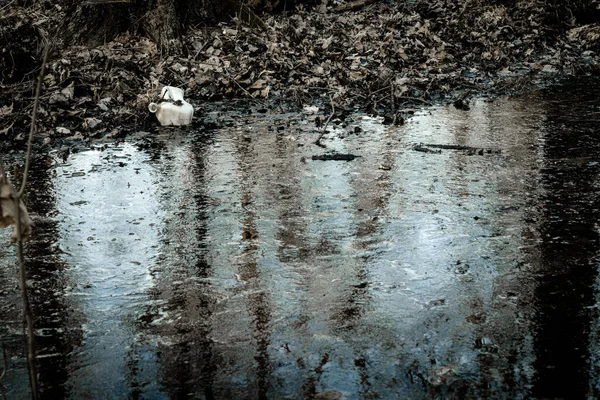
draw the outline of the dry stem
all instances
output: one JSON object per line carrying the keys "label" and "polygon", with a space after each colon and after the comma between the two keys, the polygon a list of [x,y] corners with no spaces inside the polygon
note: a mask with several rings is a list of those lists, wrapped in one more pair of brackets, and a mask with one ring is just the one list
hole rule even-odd
{"label": "dry stem", "polygon": [[319,137],[314,143],[315,144],[321,147],[325,147],[320,141],[327,131],[326,130],[327,127],[332,117],[335,113],[335,109],[333,100],[331,95],[329,95],[332,111],[325,123],[322,131]]}
{"label": "dry stem", "polygon": [[3,370],[1,375],[0,373],[0,395],[2,399],[3,400],[7,400],[6,395],[4,391],[4,389],[2,385],[2,381],[5,376],[7,372],[8,367],[7,366],[7,362],[6,349],[4,343],[2,344],[3,362]]}
{"label": "dry stem", "polygon": [[38,79],[36,90],[30,130],[29,135],[25,161],[25,166],[21,186],[18,192],[13,189],[13,199],[15,204],[16,214],[16,225],[18,257],[20,285],[27,339],[27,357],[29,377],[32,399],[38,399],[38,389],[35,341],[33,324],[34,318],[29,299],[27,289],[27,281],[24,257],[21,218],[21,209],[20,205],[21,199],[26,187],[30,165],[32,142],[35,129],[41,87],[48,55],[49,46],[45,47],[41,70]]}
{"label": "dry stem", "polygon": [[30,164],[32,142],[35,129],[35,124],[37,116],[37,110],[38,110],[41,85],[45,71],[45,66],[47,61],[49,46],[46,46],[44,51],[42,65],[37,84],[35,96],[34,105],[32,113],[32,118],[29,135],[28,142],[26,157],[25,162],[25,167],[22,181],[20,189],[16,195],[20,198],[23,194],[26,186]]}
{"label": "dry stem", "polygon": [[421,102],[428,105],[432,105],[432,103],[431,102],[424,99],[420,98],[405,96],[397,96],[396,99],[404,100],[417,101]]}

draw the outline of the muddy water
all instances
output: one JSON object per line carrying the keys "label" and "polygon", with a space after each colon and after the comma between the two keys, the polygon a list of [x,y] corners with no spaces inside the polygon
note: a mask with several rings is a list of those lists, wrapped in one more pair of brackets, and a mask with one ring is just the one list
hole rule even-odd
{"label": "muddy water", "polygon": [[[362,156],[351,161],[321,161],[310,158],[326,151],[310,143],[316,138],[310,114],[211,115],[223,128],[190,132],[166,130],[153,137],[84,150],[53,166],[36,166],[28,205],[36,221],[35,236],[26,249],[30,267],[43,398],[182,398],[219,399],[378,398],[583,398],[599,396],[598,315],[598,214],[600,142],[597,127],[600,105],[589,81],[548,92],[491,102],[477,101],[468,112],[442,107],[421,110],[402,127],[385,127],[375,118],[355,117],[347,126],[335,125],[324,142],[329,149]],[[14,247],[0,246],[0,340],[6,345],[9,368],[2,383],[9,399],[28,397]]]}

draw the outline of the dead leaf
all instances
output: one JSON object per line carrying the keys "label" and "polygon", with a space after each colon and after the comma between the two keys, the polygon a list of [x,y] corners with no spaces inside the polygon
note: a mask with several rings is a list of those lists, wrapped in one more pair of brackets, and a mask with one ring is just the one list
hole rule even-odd
{"label": "dead leaf", "polygon": [[84,121],[83,125],[84,129],[88,130],[93,129],[101,123],[103,122],[101,120],[96,118],[91,117],[89,118],[85,118]]}
{"label": "dead leaf", "polygon": [[0,135],[7,135],[8,133],[12,128],[14,124],[14,122],[12,122],[9,126],[5,128],[0,130]]}
{"label": "dead leaf", "polygon": [[600,36],[600,27],[596,24],[589,24],[591,25],[586,25],[572,29],[567,32],[567,36],[569,40],[573,42],[577,41],[581,41],[583,40],[593,42],[597,40]]}
{"label": "dead leaf", "polygon": [[[16,225],[17,219],[17,211],[13,197],[13,187],[8,178],[5,176],[0,178],[0,228],[4,228],[10,225]],[[23,241],[27,241],[32,231],[31,225],[32,224],[26,208],[23,202],[19,201],[21,229],[21,237]],[[16,230],[16,226],[13,226],[13,229],[11,233],[11,242],[14,243],[19,239]]]}
{"label": "dead leaf", "polygon": [[253,85],[248,88],[250,89],[262,89],[266,81],[261,79],[258,79]]}
{"label": "dead leaf", "polygon": [[328,38],[324,40],[323,41],[322,45],[322,49],[326,49],[330,46],[334,39],[334,37],[333,35]]}
{"label": "dead leaf", "polygon": [[261,97],[263,98],[267,98],[269,94],[270,90],[270,86],[268,86],[262,90],[260,94]]}
{"label": "dead leaf", "polygon": [[10,106],[4,106],[0,107],[0,116],[8,115],[12,113],[13,111],[13,103],[12,102]]}
{"label": "dead leaf", "polygon": [[313,114],[318,112],[319,110],[319,108],[315,106],[312,106],[306,105],[303,107],[303,111],[307,113]]}
{"label": "dead leaf", "polygon": [[49,104],[66,103],[68,102],[68,97],[62,93],[56,92],[50,95],[48,102]]}
{"label": "dead leaf", "polygon": [[367,75],[362,71],[351,71],[349,74],[350,78],[353,80],[358,80],[362,79]]}
{"label": "dead leaf", "polygon": [[74,98],[74,82],[71,82],[71,84],[62,90],[61,91],[60,93],[64,95],[67,99],[68,100],[70,100]]}
{"label": "dead leaf", "polygon": [[323,67],[319,66],[314,66],[312,72],[316,75],[324,75],[325,71]]}

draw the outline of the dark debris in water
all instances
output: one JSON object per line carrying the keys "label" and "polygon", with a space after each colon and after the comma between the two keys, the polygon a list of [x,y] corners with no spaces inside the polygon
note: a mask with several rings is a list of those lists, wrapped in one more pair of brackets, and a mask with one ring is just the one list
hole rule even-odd
{"label": "dark debris in water", "polygon": [[501,153],[501,149],[485,148],[481,148],[470,146],[461,145],[445,144],[425,144],[421,143],[413,146],[413,150],[420,152],[440,154],[444,150],[449,150],[464,151],[468,155],[500,154]]}
{"label": "dark debris in water", "polygon": [[441,150],[437,149],[432,149],[422,144],[418,144],[414,146],[413,145],[413,150],[420,152],[427,153],[431,153],[440,154],[441,152]]}
{"label": "dark debris in water", "polygon": [[315,155],[311,156],[312,160],[327,161],[352,161],[357,158],[362,156],[358,155],[351,154],[335,153],[327,153],[329,154]]}
{"label": "dark debris in water", "polygon": [[458,99],[453,102],[454,107],[460,110],[466,111],[470,110],[470,107],[468,102],[462,99]]}

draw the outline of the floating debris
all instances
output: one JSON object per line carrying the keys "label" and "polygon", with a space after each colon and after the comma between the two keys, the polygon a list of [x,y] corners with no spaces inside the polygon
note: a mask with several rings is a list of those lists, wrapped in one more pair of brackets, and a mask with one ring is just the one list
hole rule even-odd
{"label": "floating debris", "polygon": [[329,154],[317,155],[313,155],[311,160],[330,161],[352,161],[357,158],[362,156],[358,155],[351,154],[333,153],[327,153]]}

